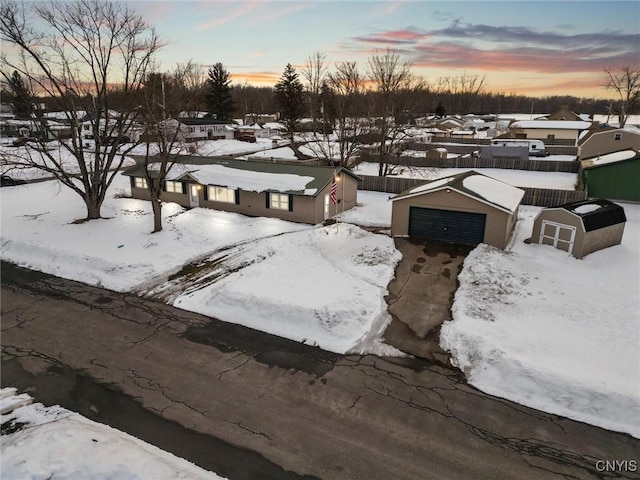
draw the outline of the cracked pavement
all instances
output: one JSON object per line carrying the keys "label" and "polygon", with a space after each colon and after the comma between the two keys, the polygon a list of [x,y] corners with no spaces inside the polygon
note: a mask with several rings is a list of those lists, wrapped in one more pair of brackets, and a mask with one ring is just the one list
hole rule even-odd
{"label": "cracked pavement", "polygon": [[[2,264],[2,385],[21,378],[26,387],[40,379],[51,385],[66,383],[65,370],[76,372],[84,382],[93,382],[107,389],[114,398],[100,404],[99,395],[89,398],[76,384],[72,389],[76,403],[85,402],[98,419],[103,410],[120,408],[119,398],[133,400],[145,410],[205,438],[216,439],[237,449],[233,467],[222,465],[217,472],[230,478],[285,478],[285,473],[257,476],[242,471],[242,455],[256,454],[293,478],[356,479],[527,479],[640,478],[637,472],[597,472],[596,460],[639,460],[640,441],[627,435],[608,431],[538,411],[483,393],[466,384],[460,371],[420,360],[405,358],[388,359],[371,356],[342,356],[181,310],[154,301],[102,289]],[[170,439],[162,447],[188,459],[198,446]],[[21,377],[13,372],[20,369],[28,373]],[[127,421],[116,427],[127,431]]]}

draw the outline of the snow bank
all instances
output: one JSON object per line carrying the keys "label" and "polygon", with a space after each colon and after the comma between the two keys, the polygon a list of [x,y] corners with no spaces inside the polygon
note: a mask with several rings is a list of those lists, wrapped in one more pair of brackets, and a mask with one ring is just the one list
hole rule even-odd
{"label": "snow bank", "polygon": [[49,478],[76,478],[86,480],[113,478],[122,479],[194,479],[225,480],[217,475],[127,434],[102,424],[93,421],[58,406],[47,407],[38,403],[18,408],[2,417],[2,425],[25,423],[20,430],[1,436],[2,479]]}
{"label": "snow bank", "polygon": [[392,202],[388,199],[394,194],[372,191],[358,191],[357,196],[358,205],[355,207],[340,213],[336,217],[337,220],[365,227],[391,227]]}
{"label": "snow bank", "polygon": [[453,320],[444,324],[441,333],[441,346],[451,352],[453,360],[465,373],[469,382],[484,391],[541,410],[640,437],[640,305],[638,295],[640,288],[640,273],[637,267],[640,263],[640,205],[623,205],[628,219],[622,244],[593,253],[580,260],[552,247],[522,242],[530,236],[537,207],[522,207],[511,250],[504,252],[485,245],[479,246],[466,258],[452,309]]}
{"label": "snow bank", "polygon": [[215,274],[219,277],[211,284],[178,297],[174,303],[177,307],[258,329],[276,335],[318,346],[324,349],[339,353],[347,352],[361,341],[381,315],[386,315],[386,288],[401,257],[390,237],[372,234],[350,224],[336,224],[262,240],[224,252],[225,257]]}

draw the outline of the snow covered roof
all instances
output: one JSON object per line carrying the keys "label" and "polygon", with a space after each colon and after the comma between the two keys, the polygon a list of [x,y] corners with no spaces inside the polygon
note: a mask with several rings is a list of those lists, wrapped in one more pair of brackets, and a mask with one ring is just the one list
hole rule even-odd
{"label": "snow covered roof", "polygon": [[[182,156],[177,158],[166,179],[173,180],[195,181],[204,185],[213,185],[248,191],[260,192],[271,191],[311,196],[315,196],[333,180],[335,173],[343,172],[357,180],[360,178],[346,169],[330,167],[285,164],[277,163],[244,161],[231,158],[210,157]],[[142,176],[142,171],[138,165],[123,171],[124,176]],[[133,156],[136,160],[140,161],[145,158]]]}
{"label": "snow covered roof", "polygon": [[211,118],[202,118],[178,118],[179,122],[185,125],[219,125],[228,124],[229,122],[224,121]]}
{"label": "snow covered roof", "polygon": [[626,222],[626,215],[622,207],[606,199],[590,199],[566,204],[557,207],[542,209],[538,216],[544,216],[545,211],[561,209],[565,210],[579,217],[581,220],[585,230],[587,232],[613,225]]}
{"label": "snow covered roof", "polygon": [[515,129],[513,128],[532,129],[557,129],[580,130],[588,129],[592,126],[592,122],[578,121],[550,120],[531,120],[527,121],[517,121],[512,123],[508,128]]}
{"label": "snow covered roof", "polygon": [[525,192],[518,188],[472,170],[440,179],[423,184],[397,195],[391,199],[392,201],[403,198],[430,193],[446,189],[454,190],[463,195],[469,196],[509,213],[515,212],[519,205]]}
{"label": "snow covered roof", "polygon": [[640,159],[640,152],[632,149],[615,152],[584,160],[581,161],[581,167],[584,169],[588,169],[625,161]]}

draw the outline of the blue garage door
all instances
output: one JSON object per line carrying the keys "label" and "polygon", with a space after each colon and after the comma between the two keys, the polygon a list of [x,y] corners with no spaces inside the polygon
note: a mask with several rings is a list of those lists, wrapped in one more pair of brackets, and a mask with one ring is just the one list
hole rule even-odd
{"label": "blue garage door", "polygon": [[483,242],[486,218],[486,214],[442,210],[418,207],[410,207],[409,220],[409,236],[436,240],[475,245]]}

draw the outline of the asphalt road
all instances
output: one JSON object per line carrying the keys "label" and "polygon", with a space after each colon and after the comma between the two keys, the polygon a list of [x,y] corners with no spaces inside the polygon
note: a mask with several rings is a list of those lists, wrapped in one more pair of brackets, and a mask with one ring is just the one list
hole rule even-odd
{"label": "asphalt road", "polygon": [[523,407],[479,392],[465,383],[462,373],[423,361],[359,356],[341,356],[126,294],[121,294],[2,264],[2,384],[28,389],[40,402],[57,403],[137,436],[233,480],[283,478],[363,479],[481,479],[640,478],[638,472],[598,472],[597,460],[634,460],[640,464],[640,440]]}

